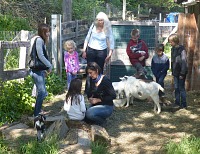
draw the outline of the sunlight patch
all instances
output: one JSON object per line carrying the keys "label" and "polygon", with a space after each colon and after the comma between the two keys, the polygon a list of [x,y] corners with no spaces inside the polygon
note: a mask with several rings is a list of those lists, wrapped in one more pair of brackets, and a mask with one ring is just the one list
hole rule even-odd
{"label": "sunlight patch", "polygon": [[155,116],[155,114],[147,112],[143,112],[145,113],[141,113],[139,117],[144,119],[145,118],[150,118],[154,116]]}

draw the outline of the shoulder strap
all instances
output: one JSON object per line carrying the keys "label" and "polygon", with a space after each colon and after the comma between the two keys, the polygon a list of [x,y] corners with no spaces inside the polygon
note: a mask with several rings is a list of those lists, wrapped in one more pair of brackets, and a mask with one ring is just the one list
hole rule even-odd
{"label": "shoulder strap", "polygon": [[93,28],[94,28],[94,22],[93,24],[90,35],[89,36],[88,43],[87,41],[87,46],[88,46],[91,36]]}

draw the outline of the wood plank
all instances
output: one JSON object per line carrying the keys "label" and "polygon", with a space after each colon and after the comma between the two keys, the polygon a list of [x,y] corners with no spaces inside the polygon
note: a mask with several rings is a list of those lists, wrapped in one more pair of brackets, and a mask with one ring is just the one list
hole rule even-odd
{"label": "wood plank", "polygon": [[30,42],[28,41],[19,41],[15,42],[11,41],[5,41],[1,43],[2,48],[5,49],[10,49],[22,47],[30,47]]}
{"label": "wood plank", "polygon": [[29,73],[28,69],[20,69],[18,70],[12,70],[4,71],[3,74],[3,81],[11,80],[16,79],[23,78],[29,75]]}

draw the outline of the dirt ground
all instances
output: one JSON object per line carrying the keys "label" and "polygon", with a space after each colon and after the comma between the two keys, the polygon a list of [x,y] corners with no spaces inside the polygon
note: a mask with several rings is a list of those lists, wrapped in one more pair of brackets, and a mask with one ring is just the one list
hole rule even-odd
{"label": "dirt ground", "polygon": [[[127,108],[123,107],[119,108],[115,108],[114,112],[111,117],[107,121],[105,127],[107,131],[111,138],[111,145],[109,151],[110,153],[121,154],[164,154],[164,145],[171,140],[179,142],[182,137],[190,135],[200,136],[200,91],[191,91],[187,93],[187,100],[188,106],[187,110],[185,109],[176,110],[170,107],[162,107],[162,110],[160,114],[154,113],[153,108],[153,103],[149,103],[146,101],[134,101],[134,103]],[[55,114],[59,112],[62,108],[65,94],[55,97],[55,101],[44,104],[45,110],[50,112],[51,114]],[[173,102],[173,91],[171,85],[171,76],[167,76],[165,83],[165,91],[167,100]]]}

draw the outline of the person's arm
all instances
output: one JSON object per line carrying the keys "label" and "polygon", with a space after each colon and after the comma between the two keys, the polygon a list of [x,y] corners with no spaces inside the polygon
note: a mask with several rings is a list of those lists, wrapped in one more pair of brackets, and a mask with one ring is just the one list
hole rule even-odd
{"label": "person's arm", "polygon": [[133,53],[130,48],[130,47],[134,45],[130,42],[133,42],[130,40],[128,44],[126,49],[127,55],[128,55],[130,59],[139,59],[137,58],[141,57],[141,53]]}
{"label": "person's arm", "polygon": [[85,111],[86,113],[85,101],[84,100],[84,96],[82,94],[80,97],[81,102],[80,100],[80,111],[84,113]]}
{"label": "person's arm", "polygon": [[50,71],[52,68],[52,66],[48,59],[46,59],[46,57],[44,55],[43,50],[44,42],[42,38],[40,37],[38,37],[36,41],[36,48],[38,57],[42,63],[44,63],[46,66],[47,67],[49,68]]}
{"label": "person's arm", "polygon": [[76,67],[75,65],[76,69],[75,68],[76,74],[79,70],[80,69],[79,62],[78,52],[75,51],[76,57]]}
{"label": "person's arm", "polygon": [[151,63],[151,67],[152,73],[153,73],[156,78],[157,76],[155,68],[155,63],[153,57]]}
{"label": "person's arm", "polygon": [[114,101],[112,100],[116,98],[116,93],[113,87],[112,82],[108,79],[107,78],[104,80],[103,87],[104,85],[104,89],[105,93],[104,91],[105,94],[103,98],[100,100],[106,104],[109,104],[109,102]]}
{"label": "person's arm", "polygon": [[146,53],[141,55],[145,57],[146,60],[149,56],[148,52],[148,48],[145,42],[143,40],[142,42],[142,50],[145,51],[145,52]]}
{"label": "person's arm", "polygon": [[186,75],[188,70],[187,63],[187,58],[185,48],[181,53],[181,70],[180,74],[182,74],[179,76],[185,76]]}
{"label": "person's arm", "polygon": [[105,61],[107,63],[110,59],[114,50],[114,39],[111,27],[109,31],[108,42],[107,40],[108,46],[108,51],[109,49],[108,54],[106,58]]}
{"label": "person's arm", "polygon": [[68,54],[67,56],[67,51],[64,52],[64,56],[65,68],[67,72],[67,60]]}
{"label": "person's arm", "polygon": [[71,106],[71,102],[68,101],[64,101],[64,105],[63,109],[68,112],[69,111]]}
{"label": "person's arm", "polygon": [[90,27],[90,28],[85,39],[84,44],[82,51],[82,57],[85,58],[86,58],[86,49],[89,42],[90,36],[91,38],[93,27],[94,29],[94,25],[93,23]]}
{"label": "person's arm", "polygon": [[169,67],[169,60],[168,58],[161,72],[164,73],[168,71]]}

